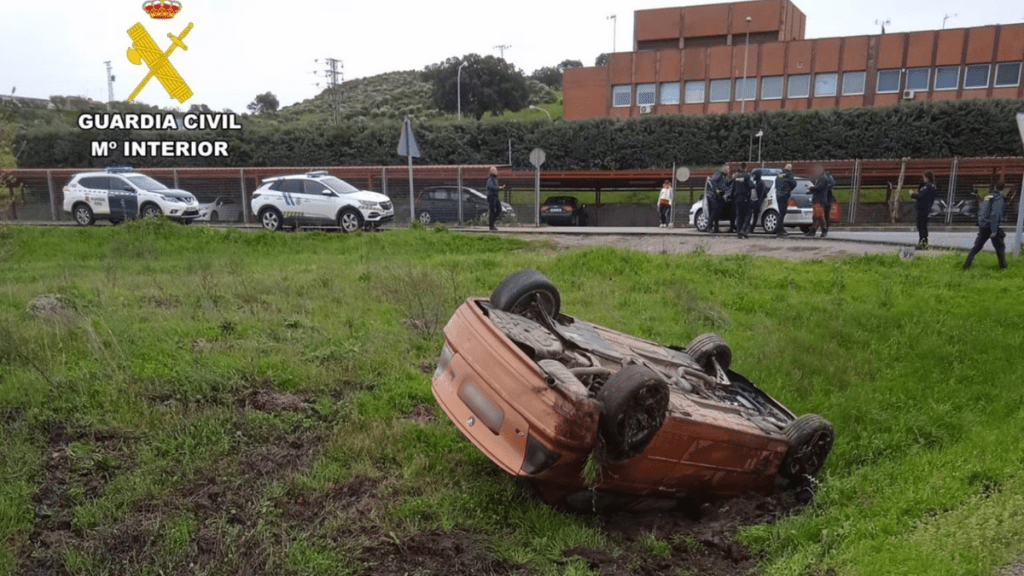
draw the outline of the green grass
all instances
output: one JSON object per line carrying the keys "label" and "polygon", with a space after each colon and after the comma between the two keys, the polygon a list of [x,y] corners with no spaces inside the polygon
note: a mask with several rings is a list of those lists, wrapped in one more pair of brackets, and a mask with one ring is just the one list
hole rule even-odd
{"label": "green grass", "polygon": [[[970,274],[959,271],[960,254],[901,262],[895,255],[798,262],[737,256],[646,254],[605,247],[561,252],[548,243],[418,229],[353,234],[245,232],[142,221],[111,228],[0,228],[0,574],[21,574],[53,562],[76,574],[236,573],[359,574],[372,559],[369,551],[427,533],[461,531],[479,538],[493,558],[543,574],[591,574],[584,562],[562,558],[569,548],[621,549],[596,518],[565,515],[523,496],[521,488],[462,437],[433,402],[429,382],[448,317],[466,296],[487,295],[511,270],[538,267],[560,286],[565,312],[667,344],[684,344],[700,332],[719,331],[735,349],[735,367],[797,413],[817,412],[835,423],[838,438],[812,505],[798,516],[742,530],[741,539],[760,555],[764,575],[887,574],[987,575],[1024,558],[1024,381],[1020,262],[1000,274],[991,254],[982,254]],[[74,313],[45,320],[25,312],[33,297],[59,293]],[[637,543],[653,559],[699,542],[648,534]],[[36,546],[40,532],[51,538],[49,547]],[[277,409],[267,398],[288,400]]]}

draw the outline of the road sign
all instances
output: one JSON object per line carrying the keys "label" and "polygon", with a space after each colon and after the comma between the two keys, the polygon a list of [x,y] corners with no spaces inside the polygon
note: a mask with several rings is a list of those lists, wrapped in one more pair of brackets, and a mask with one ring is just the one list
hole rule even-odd
{"label": "road sign", "polygon": [[690,171],[686,166],[680,167],[676,170],[676,180],[679,182],[685,182],[690,176]]}
{"label": "road sign", "polygon": [[412,129],[411,120],[406,117],[402,130],[398,147],[398,155],[411,158],[419,158],[421,154]]}
{"label": "road sign", "polygon": [[543,165],[546,159],[546,154],[542,149],[538,148],[534,148],[531,152],[529,158],[531,164],[538,168]]}

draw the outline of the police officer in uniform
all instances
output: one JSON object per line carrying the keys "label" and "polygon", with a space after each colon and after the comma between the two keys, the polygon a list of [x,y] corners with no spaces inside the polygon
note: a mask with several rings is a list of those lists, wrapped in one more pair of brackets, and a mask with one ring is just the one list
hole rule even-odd
{"label": "police officer in uniform", "polygon": [[728,164],[723,164],[720,170],[714,174],[710,180],[709,184],[710,189],[707,195],[707,199],[709,212],[709,218],[707,232],[712,233],[720,233],[719,222],[721,211],[725,202],[724,196],[729,185],[729,168]]}
{"label": "police officer in uniform", "polygon": [[1001,269],[1007,268],[1005,253],[1004,232],[999,228],[1005,209],[1005,197],[1001,194],[1005,187],[1004,182],[1000,181],[994,187],[979,209],[978,218],[979,231],[975,242],[963,266],[964,270],[970,270],[974,258],[982,249],[987,241],[991,240],[994,249]]}
{"label": "police officer in uniform", "polygon": [[784,227],[784,222],[788,208],[788,202],[794,189],[796,188],[797,183],[792,171],[792,164],[786,164],[781,175],[776,180],[775,184],[779,214],[778,226],[775,234],[780,237],[788,235]]}
{"label": "police officer in uniform", "polygon": [[756,197],[755,185],[750,176],[746,171],[746,164],[742,163],[739,170],[734,174],[732,189],[732,193],[736,214],[737,238],[749,238],[749,232],[751,228],[751,210]]}

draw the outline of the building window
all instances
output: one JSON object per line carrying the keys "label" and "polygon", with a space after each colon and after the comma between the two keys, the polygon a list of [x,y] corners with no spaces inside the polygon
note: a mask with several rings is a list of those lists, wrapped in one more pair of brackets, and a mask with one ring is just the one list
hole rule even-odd
{"label": "building window", "polygon": [[697,81],[687,81],[685,84],[685,103],[689,104],[702,103],[705,101],[706,82],[702,80]]}
{"label": "building window", "polygon": [[613,87],[613,107],[628,107],[631,105],[632,97],[632,87],[628,85],[618,85]]}
{"label": "building window", "polygon": [[761,79],[761,95],[762,99],[781,99],[783,92],[783,76],[773,76],[771,77],[766,77]]}
{"label": "building window", "polygon": [[858,71],[856,72],[845,72],[843,76],[842,95],[860,95],[865,93],[866,72],[862,71]]}
{"label": "building window", "polygon": [[731,80],[727,79],[720,79],[710,81],[710,102],[727,102],[730,100],[731,92]]}
{"label": "building window", "polygon": [[806,75],[795,75],[789,76],[788,85],[788,98],[801,98],[809,96],[810,82],[810,76],[805,74]]}
{"label": "building window", "polygon": [[661,83],[660,103],[664,105],[676,105],[680,103],[680,83],[678,82]]}
{"label": "building window", "polygon": [[973,65],[967,66],[965,73],[964,88],[987,88],[989,83],[990,64],[984,64],[982,65]]}
{"label": "building window", "polygon": [[907,71],[907,76],[906,89],[914,91],[927,91],[929,86],[930,76],[930,69],[926,68],[919,68],[917,69],[912,69]]}
{"label": "building window", "polygon": [[1018,86],[1020,82],[1021,62],[1014,62],[1012,63],[1003,63],[997,64],[994,86],[998,87],[1005,87]]}
{"label": "building window", "polygon": [[636,97],[637,105],[654,105],[656,102],[656,85],[652,83],[648,84],[641,84],[637,85]]}
{"label": "building window", "polygon": [[936,69],[935,82],[935,90],[954,90],[958,88],[959,82],[960,66],[948,66],[946,67],[940,67]]}
{"label": "building window", "polygon": [[891,70],[880,70],[878,73],[876,91],[878,93],[895,93],[900,91],[901,70],[897,69]]}
{"label": "building window", "polygon": [[835,96],[837,92],[838,74],[836,73],[820,73],[815,75],[815,97],[830,96]]}
{"label": "building window", "polygon": [[735,92],[736,91],[735,99],[739,101],[743,100],[748,101],[752,101],[756,99],[757,78],[748,78],[746,79],[738,79],[736,82]]}

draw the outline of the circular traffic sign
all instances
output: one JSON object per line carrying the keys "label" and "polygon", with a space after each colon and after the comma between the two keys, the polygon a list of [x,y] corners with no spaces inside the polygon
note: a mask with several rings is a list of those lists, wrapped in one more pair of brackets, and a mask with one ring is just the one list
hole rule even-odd
{"label": "circular traffic sign", "polygon": [[683,166],[678,168],[676,172],[676,177],[677,181],[681,182],[685,182],[690,176],[690,171],[687,167]]}

